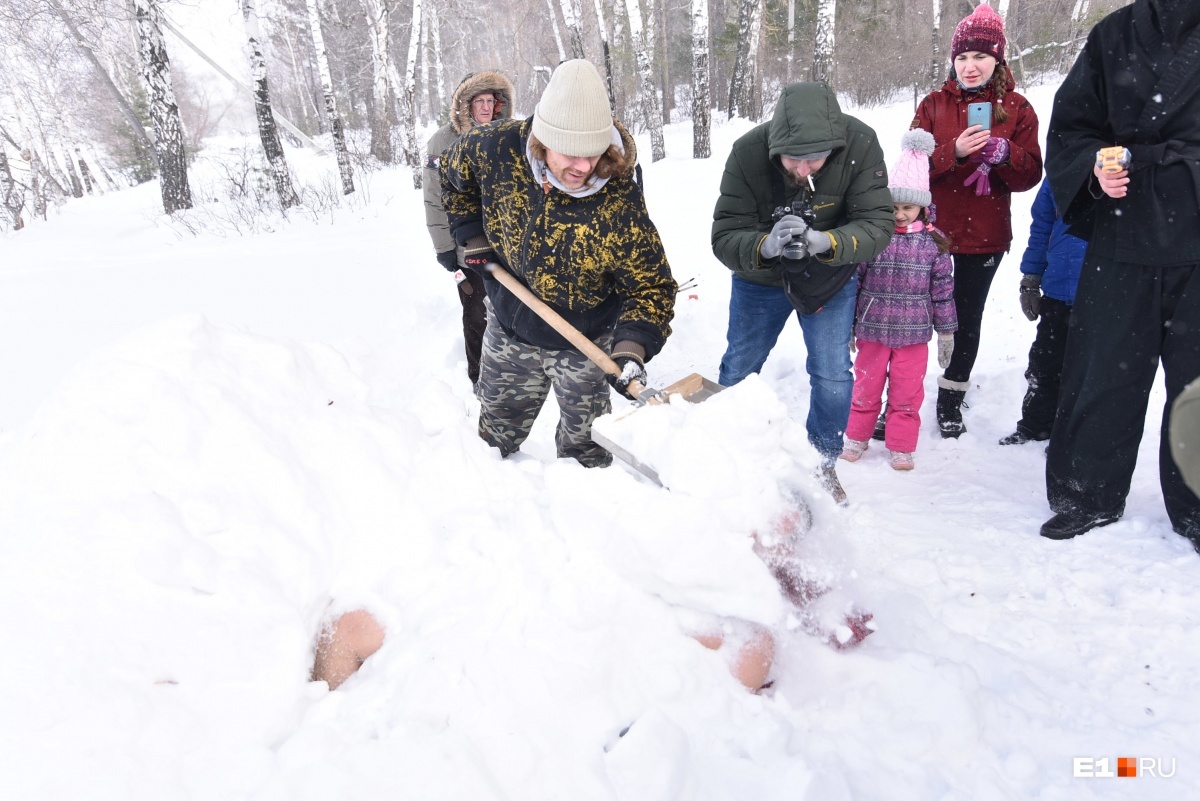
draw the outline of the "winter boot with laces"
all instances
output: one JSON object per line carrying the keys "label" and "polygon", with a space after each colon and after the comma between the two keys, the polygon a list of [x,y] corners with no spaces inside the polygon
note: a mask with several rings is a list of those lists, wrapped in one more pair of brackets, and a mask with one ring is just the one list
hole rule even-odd
{"label": "winter boot with laces", "polygon": [[942,438],[957,438],[967,430],[961,414],[961,408],[964,404],[965,393],[969,386],[969,382],[953,382],[940,375],[938,379],[939,390],[936,405],[937,419]]}
{"label": "winter boot with laces", "polygon": [[914,454],[910,452],[889,451],[889,458],[891,466],[894,470],[902,471],[906,471],[914,469]]}

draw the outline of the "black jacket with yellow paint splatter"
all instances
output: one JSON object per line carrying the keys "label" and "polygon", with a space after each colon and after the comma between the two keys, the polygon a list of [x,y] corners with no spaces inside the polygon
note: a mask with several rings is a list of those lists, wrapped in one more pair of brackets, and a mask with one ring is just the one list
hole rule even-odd
{"label": "black jacket with yellow paint splatter", "polygon": [[[609,179],[596,194],[577,198],[553,188],[545,190],[535,178],[525,153],[532,122],[507,120],[476,128],[459,138],[443,157],[441,167],[443,199],[453,237],[461,244],[483,232],[505,268],[591,340],[615,329],[615,341],[632,340],[646,347],[647,359],[658,353],[669,335],[676,289],[658,232],[649,217],[634,171],[636,151],[632,138],[619,126],[630,169]],[[509,335],[540,347],[563,349],[572,347],[497,281],[487,280],[487,289],[497,321]]]}

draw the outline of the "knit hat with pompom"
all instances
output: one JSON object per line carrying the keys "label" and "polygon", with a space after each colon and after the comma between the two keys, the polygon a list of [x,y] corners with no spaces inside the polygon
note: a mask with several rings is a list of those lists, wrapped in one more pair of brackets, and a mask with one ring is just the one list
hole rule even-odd
{"label": "knit hat with pompom", "polygon": [[929,186],[929,156],[934,152],[935,140],[931,133],[920,128],[907,131],[901,139],[902,152],[897,162],[889,172],[889,187],[894,203],[909,203],[924,207],[931,206],[932,198]]}
{"label": "knit hat with pompom", "polygon": [[950,58],[952,60],[962,53],[972,51],[984,53],[995,57],[1000,64],[1004,64],[1006,43],[1003,19],[985,2],[981,2],[972,13],[959,22],[952,37]]}

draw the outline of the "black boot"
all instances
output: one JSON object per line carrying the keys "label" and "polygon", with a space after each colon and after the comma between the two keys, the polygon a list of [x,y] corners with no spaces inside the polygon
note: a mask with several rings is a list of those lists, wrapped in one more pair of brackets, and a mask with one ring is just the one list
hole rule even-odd
{"label": "black boot", "polygon": [[969,385],[967,382],[952,382],[943,376],[938,378],[939,390],[936,405],[937,418],[940,431],[943,438],[956,438],[967,431],[962,418],[961,411],[966,391]]}
{"label": "black boot", "polygon": [[886,421],[887,409],[886,411],[886,404],[877,421],[872,436],[872,440],[885,441],[886,433]]}

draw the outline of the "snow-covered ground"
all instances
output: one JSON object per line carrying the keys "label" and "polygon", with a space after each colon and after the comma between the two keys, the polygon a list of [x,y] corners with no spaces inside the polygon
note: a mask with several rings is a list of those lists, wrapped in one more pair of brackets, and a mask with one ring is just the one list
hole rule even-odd
{"label": "snow-covered ground", "polygon": [[[1163,391],[1157,389],[1125,519],[1068,543],[1036,535],[1046,516],[1042,446],[997,447],[1017,421],[1033,327],[1017,309],[1018,268],[1033,192],[1015,198],[1016,241],[995,282],[961,440],[939,440],[932,417],[935,367],[930,373],[916,471],[892,472],[878,447],[839,470],[852,504],[838,510],[806,480],[814,458],[802,435],[808,395],[802,339],[792,323],[762,374],[694,409],[664,409],[659,455],[674,488],[669,492],[620,467],[596,472],[554,459],[552,401],[522,454],[504,462],[477,438],[453,282],[434,261],[418,193],[403,170],[375,174],[358,207],[257,235],[188,234],[162,217],[155,185],[69,203],[52,221],[0,239],[0,528],[0,642],[0,787],[5,797],[36,799],[637,799],[1179,799],[1200,797],[1200,701],[1190,683],[1200,658],[1200,557],[1170,529],[1157,487],[1156,457]],[[696,371],[714,378],[724,345],[729,274],[709,252],[709,223],[725,154],[745,123],[715,129],[713,159],[692,161],[689,127],[668,129],[668,159],[644,166],[647,197],[678,279],[699,282],[679,298],[673,336],[649,373],[659,386]],[[800,552],[835,589],[828,597],[873,611],[879,630],[856,650],[836,651],[798,627],[751,543],[779,520],[789,488],[810,501],[816,523]],[[339,692],[308,681],[315,632],[331,614],[365,605],[387,625],[387,644]],[[779,642],[771,692],[749,695],[688,632],[707,624],[741,628],[745,620],[771,628]],[[908,103],[857,112],[878,130],[891,163],[913,110]],[[1081,768],[1115,773],[1118,756],[1147,759],[1138,778],[1074,777]],[[1028,92],[1045,122],[1053,87]],[[301,175],[332,167],[293,151]]]}

